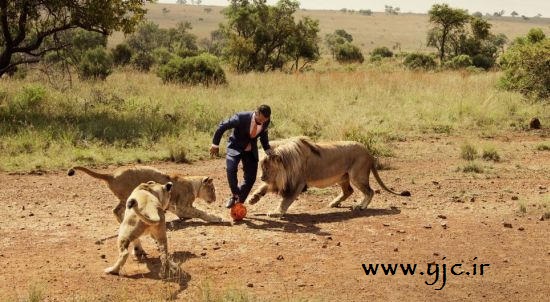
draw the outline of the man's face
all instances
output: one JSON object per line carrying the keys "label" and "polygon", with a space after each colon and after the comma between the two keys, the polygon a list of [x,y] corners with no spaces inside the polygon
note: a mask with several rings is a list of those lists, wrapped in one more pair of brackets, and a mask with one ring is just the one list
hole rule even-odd
{"label": "man's face", "polygon": [[265,123],[265,122],[269,120],[269,118],[265,117],[262,113],[256,112],[255,116],[255,120],[256,124],[261,125]]}

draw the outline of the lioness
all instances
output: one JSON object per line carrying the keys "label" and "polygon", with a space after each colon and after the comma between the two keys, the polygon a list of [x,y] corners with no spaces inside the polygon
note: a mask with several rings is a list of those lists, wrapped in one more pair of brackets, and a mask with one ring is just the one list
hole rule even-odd
{"label": "lioness", "polygon": [[[83,167],[76,166],[68,170],[68,175],[73,176],[76,170],[82,171],[93,177],[106,181],[111,191],[116,195],[119,200],[117,206],[113,208],[113,212],[118,222],[121,223],[124,216],[126,200],[137,185],[149,181],[155,181],[161,183],[165,183],[171,181],[173,184],[172,192],[168,210],[176,215],[181,219],[187,219],[196,217],[209,222],[222,222],[221,218],[204,212],[193,207],[193,202],[196,198],[200,198],[209,203],[215,202],[216,198],[215,189],[212,178],[203,176],[199,176],[187,177],[176,174],[168,175],[154,168],[145,166],[138,166],[130,168],[120,168],[115,170],[113,174],[107,174],[99,173]],[[141,258],[146,255],[143,250],[139,239],[135,239],[133,253],[136,258]]]}
{"label": "lioness", "polygon": [[171,182],[162,185],[153,181],[138,185],[129,196],[126,204],[128,209],[124,214],[124,218],[120,225],[118,237],[119,256],[117,262],[111,267],[105,269],[105,272],[111,274],[119,274],[120,270],[127,260],[129,244],[143,235],[150,234],[157,242],[160,253],[161,268],[159,274],[161,278],[167,277],[168,272],[176,273],[180,268],[168,259],[168,250],[165,219],[165,211],[169,205],[170,201],[170,192],[173,186]]}
{"label": "lioness", "polygon": [[126,200],[134,188],[141,183],[152,181],[163,183],[170,181],[174,183],[170,205],[168,209],[181,219],[198,218],[210,222],[219,222],[223,220],[219,217],[206,213],[193,207],[193,203],[196,198],[200,198],[204,200],[208,203],[212,203],[216,201],[215,189],[212,178],[204,176],[197,176],[187,177],[177,174],[168,175],[154,168],[145,166],[138,166],[130,168],[120,168],[115,170],[113,174],[107,174],[99,173],[83,167],[76,166],[68,170],[68,175],[73,176],[76,170],[82,171],[93,177],[106,181],[110,189],[119,199],[119,204],[113,210],[118,222],[121,223],[124,213]]}
{"label": "lioness", "polygon": [[330,203],[330,207],[338,207],[340,203],[349,197],[353,192],[350,182],[363,193],[364,197],[361,203],[354,206],[353,209],[365,209],[371,201],[374,193],[369,184],[369,175],[371,171],[379,184],[384,190],[397,195],[410,196],[410,192],[406,191],[398,193],[388,189],[379,177],[375,164],[375,159],[362,144],[353,141],[331,142],[317,144],[305,137],[297,137],[273,144],[275,147],[271,155],[264,157],[260,163],[262,171],[261,179],[264,183],[255,191],[251,195],[248,200],[249,204],[254,204],[268,192],[275,192],[283,197],[277,212],[268,214],[275,217],[284,215],[291,204],[307,186],[322,188],[335,184],[339,184],[343,191]]}

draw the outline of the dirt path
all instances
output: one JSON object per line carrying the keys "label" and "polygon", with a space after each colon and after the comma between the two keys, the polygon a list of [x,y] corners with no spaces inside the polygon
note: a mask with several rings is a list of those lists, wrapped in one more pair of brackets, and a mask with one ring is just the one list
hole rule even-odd
{"label": "dirt path", "polygon": [[[308,300],[325,301],[403,300],[408,301],[462,301],[466,299],[496,301],[544,301],[550,294],[550,221],[541,219],[544,213],[550,213],[550,151],[536,151],[535,146],[545,140],[536,135],[519,134],[492,140],[503,160],[498,163],[488,164],[484,173],[476,174],[457,172],[457,167],[466,163],[458,157],[462,138],[436,137],[397,143],[394,147],[398,157],[389,159],[391,169],[381,171],[381,177],[391,188],[411,190],[413,196],[408,199],[384,193],[376,194],[368,210],[353,213],[349,207],[359,197],[356,193],[338,209],[327,208],[328,203],[338,193],[335,187],[323,190],[313,189],[306,193],[291,207],[286,221],[268,218],[265,214],[276,207],[279,198],[270,194],[256,206],[248,206],[249,215],[245,222],[238,224],[208,224],[198,220],[180,222],[169,213],[169,249],[186,273],[177,280],[163,281],[157,279],[158,254],[151,239],[144,239],[144,248],[151,254],[146,262],[128,261],[121,277],[104,275],[101,271],[114,262],[117,255],[114,236],[118,226],[110,211],[115,204],[115,198],[104,184],[83,174],[68,178],[62,170],[41,175],[0,175],[3,216],[0,220],[0,300],[17,300],[41,291],[46,301],[87,301],[136,300],[146,301],[173,298],[184,301],[204,299],[206,295],[222,292],[229,295],[233,289],[261,300],[286,301]],[[196,206],[229,219],[228,211],[221,206],[228,195],[222,159],[195,163],[191,165],[155,164],[158,169],[192,175],[214,176],[219,200],[211,206],[197,200]],[[393,276],[384,276],[379,268],[376,276],[366,275],[361,264],[409,263],[418,265],[414,276],[404,276],[400,270]],[[435,264],[439,264],[439,278],[434,285],[426,285],[435,281]],[[455,272],[465,271],[460,275],[452,275],[451,268],[456,263]],[[447,272],[443,283],[443,264]]]}

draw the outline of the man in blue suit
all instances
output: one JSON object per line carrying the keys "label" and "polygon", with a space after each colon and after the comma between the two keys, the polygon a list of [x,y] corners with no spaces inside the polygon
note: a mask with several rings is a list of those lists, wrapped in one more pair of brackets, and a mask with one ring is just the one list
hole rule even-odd
{"label": "man in blue suit", "polygon": [[[235,203],[239,202],[243,203],[249,194],[256,179],[258,164],[258,155],[257,138],[259,137],[263,148],[268,155],[271,150],[268,137],[268,127],[270,122],[271,110],[268,105],[262,105],[252,112],[241,112],[236,114],[227,120],[221,122],[214,134],[212,144],[210,148],[210,154],[214,156],[219,156],[219,144],[224,132],[229,129],[233,129],[233,132],[229,138],[226,157],[226,169],[228,182],[232,193],[231,197],[226,204],[226,208],[231,208]],[[239,187],[238,183],[237,174],[238,165],[241,160],[243,164],[244,180]]]}

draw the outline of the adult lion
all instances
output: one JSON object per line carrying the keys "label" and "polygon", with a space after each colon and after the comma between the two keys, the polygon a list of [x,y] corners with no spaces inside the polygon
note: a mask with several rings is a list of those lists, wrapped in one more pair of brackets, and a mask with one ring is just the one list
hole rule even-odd
{"label": "adult lion", "polygon": [[360,209],[365,209],[371,201],[374,193],[369,184],[369,175],[371,171],[379,184],[383,189],[393,194],[404,196],[410,196],[410,192],[406,191],[398,193],[387,188],[380,178],[375,165],[375,159],[361,143],[350,141],[315,143],[306,137],[297,137],[273,144],[275,147],[271,155],[264,157],[261,161],[262,174],[261,179],[264,183],[249,197],[248,202],[253,205],[268,192],[275,192],[283,197],[277,212],[268,214],[272,216],[283,216],[291,204],[306,187],[314,187],[323,188],[335,184],[339,184],[343,191],[330,203],[330,207],[336,207],[353,193],[350,183],[363,193],[363,200],[353,208]]}

